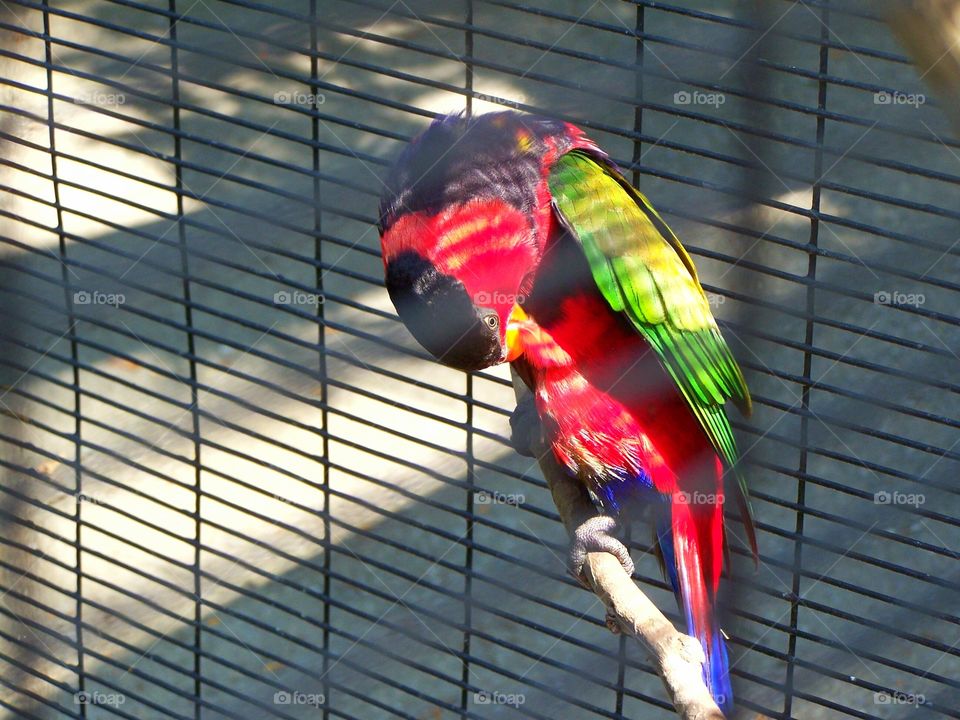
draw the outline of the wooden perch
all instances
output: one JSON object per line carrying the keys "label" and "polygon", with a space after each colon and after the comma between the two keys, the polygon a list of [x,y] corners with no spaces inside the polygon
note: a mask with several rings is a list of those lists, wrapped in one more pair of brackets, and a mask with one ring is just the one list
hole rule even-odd
{"label": "wooden perch", "polygon": [[[702,678],[703,650],[697,640],[676,630],[674,626],[629,577],[618,559],[612,554],[605,552],[591,552],[586,555],[584,573],[593,591],[606,607],[611,630],[622,632],[641,640],[651,652],[653,661],[679,717],[685,720],[724,720],[724,716],[711,697]],[[569,475],[539,438],[533,438],[530,449],[536,456],[564,525],[571,536],[580,524],[597,513],[582,485]],[[512,373],[518,403],[530,393],[516,373]]]}
{"label": "wooden perch", "polygon": [[939,96],[943,109],[949,116],[957,135],[960,136],[960,0],[913,0],[909,2],[894,2],[888,16],[888,23],[893,33],[913,57],[921,77]]}

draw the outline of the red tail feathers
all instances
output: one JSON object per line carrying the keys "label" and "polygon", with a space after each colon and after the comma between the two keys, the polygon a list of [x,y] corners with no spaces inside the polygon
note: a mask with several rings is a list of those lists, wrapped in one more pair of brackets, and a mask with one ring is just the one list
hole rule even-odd
{"label": "red tail feathers", "polygon": [[[715,493],[676,491],[670,499],[670,538],[660,537],[661,546],[672,539],[672,553],[664,552],[667,569],[686,616],[688,632],[700,641],[705,654],[704,678],[713,697],[721,709],[728,709],[732,700],[726,649],[716,616],[716,596],[724,555],[723,498],[718,472]],[[673,568],[668,560],[673,559]]]}

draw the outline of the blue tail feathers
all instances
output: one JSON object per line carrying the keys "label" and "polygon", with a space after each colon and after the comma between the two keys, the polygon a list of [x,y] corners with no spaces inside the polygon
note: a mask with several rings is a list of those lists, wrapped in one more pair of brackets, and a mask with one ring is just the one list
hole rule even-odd
{"label": "blue tail feathers", "polygon": [[733,694],[729,674],[729,660],[725,642],[718,626],[712,634],[709,640],[709,650],[704,642],[704,638],[698,638],[705,649],[707,660],[704,670],[704,677],[712,697],[724,714],[729,714],[733,708]]}
{"label": "blue tail feathers", "polygon": [[[697,637],[704,651],[706,662],[703,669],[703,677],[708,689],[718,706],[726,715],[733,710],[733,696],[729,673],[729,660],[725,641],[716,621],[712,599],[709,603],[709,618],[694,618],[694,604],[683,591],[683,581],[678,574],[677,565],[677,551],[675,547],[669,508],[662,514],[657,524],[657,537],[663,560],[664,568],[685,616],[688,633]],[[702,582],[696,585],[703,588]]]}

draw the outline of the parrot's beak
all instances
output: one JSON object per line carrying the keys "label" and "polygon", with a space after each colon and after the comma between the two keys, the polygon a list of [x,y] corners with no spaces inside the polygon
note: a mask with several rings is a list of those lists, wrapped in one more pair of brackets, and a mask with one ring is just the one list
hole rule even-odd
{"label": "parrot's beak", "polygon": [[505,334],[505,341],[507,349],[506,361],[511,362],[517,358],[523,353],[523,349],[520,332],[520,325],[528,320],[528,316],[518,304],[515,304],[512,309],[507,322]]}

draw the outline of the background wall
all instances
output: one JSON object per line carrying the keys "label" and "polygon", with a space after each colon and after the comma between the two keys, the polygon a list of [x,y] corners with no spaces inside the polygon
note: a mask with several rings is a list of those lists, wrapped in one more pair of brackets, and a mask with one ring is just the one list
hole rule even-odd
{"label": "background wall", "polygon": [[[0,555],[0,712],[9,717],[310,717],[381,718],[672,718],[642,649],[608,634],[599,603],[564,574],[566,539],[536,467],[504,444],[513,396],[503,367],[468,377],[430,362],[399,323],[383,289],[375,223],[381,175],[405,142],[439,112],[517,108],[557,115],[587,127],[651,199],[689,247],[757,400],[755,416],[736,425],[748,455],[763,559],[755,571],[733,524],[733,576],[725,598],[740,718],[960,716],[957,616],[957,374],[958,168],[960,145],[870,2],[538,2],[294,1],[264,4],[226,0],[6,2],[0,14],[0,221],[2,544]],[[639,572],[662,609],[676,608],[647,549],[648,527],[632,531]]]}

